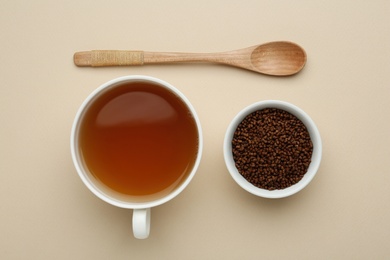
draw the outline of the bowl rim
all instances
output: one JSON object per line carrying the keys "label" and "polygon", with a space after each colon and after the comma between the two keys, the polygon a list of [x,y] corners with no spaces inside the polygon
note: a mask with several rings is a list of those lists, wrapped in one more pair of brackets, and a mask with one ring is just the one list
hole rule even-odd
{"label": "bowl rim", "polygon": [[[230,174],[237,184],[247,191],[254,195],[266,198],[282,198],[290,196],[300,191],[310,183],[317,173],[322,157],[322,140],[317,126],[307,113],[298,107],[288,102],[277,100],[264,100],[253,103],[241,110],[231,121],[227,128],[224,139],[223,150],[225,163]],[[231,141],[234,133],[237,127],[246,116],[258,110],[266,109],[264,108],[276,108],[287,111],[295,116],[304,123],[309,133],[313,143],[313,149],[312,160],[306,173],[302,179],[297,183],[291,186],[281,190],[270,190],[259,188],[249,182],[240,174],[236,168],[232,153],[232,148]]]}

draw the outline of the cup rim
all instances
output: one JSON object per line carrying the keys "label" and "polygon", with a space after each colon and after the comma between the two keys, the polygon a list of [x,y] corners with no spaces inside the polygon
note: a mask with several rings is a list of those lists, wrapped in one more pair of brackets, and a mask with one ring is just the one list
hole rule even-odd
{"label": "cup rim", "polygon": [[[160,79],[154,77],[142,75],[130,75],[116,78],[102,84],[88,95],[79,108],[74,119],[71,131],[70,144],[72,160],[78,174],[82,181],[92,193],[102,200],[110,204],[121,208],[134,209],[151,208],[167,202],[175,197],[179,194],[186,188],[193,178],[199,166],[201,160],[203,148],[203,134],[199,118],[193,106],[184,94],[175,87],[169,83]],[[85,112],[89,104],[102,92],[126,82],[141,82],[139,81],[151,82],[168,89],[178,96],[188,107],[192,114],[198,130],[198,144],[197,157],[191,171],[183,182],[169,194],[163,197],[154,200],[143,202],[131,202],[118,199],[106,193],[98,187],[84,171],[80,164],[80,155],[77,148],[78,138],[78,131],[81,117]]]}
{"label": "cup rim", "polygon": [[[237,184],[245,190],[254,195],[261,197],[274,199],[288,197],[300,191],[310,183],[317,173],[320,163],[322,155],[322,143],[319,131],[316,125],[306,112],[294,105],[285,101],[275,100],[265,100],[263,101],[256,102],[241,110],[233,119],[227,128],[224,139],[223,152],[226,166],[231,176]],[[232,153],[232,147],[231,142],[235,131],[237,127],[245,117],[255,111],[264,109],[267,108],[276,108],[287,111],[295,116],[303,122],[309,133],[313,143],[313,149],[312,160],[308,169],[308,170],[302,179],[297,183],[291,186],[281,190],[270,190],[259,188],[249,182],[240,174],[235,166],[235,164]]]}

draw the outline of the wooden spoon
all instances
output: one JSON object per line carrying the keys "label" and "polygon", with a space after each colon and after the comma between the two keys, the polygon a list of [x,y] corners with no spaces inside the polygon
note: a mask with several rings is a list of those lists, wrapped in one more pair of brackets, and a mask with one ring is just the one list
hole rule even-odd
{"label": "wooden spoon", "polygon": [[214,53],[191,53],[169,52],[124,51],[122,50],[98,50],[79,52],[74,53],[74,63],[78,66],[90,66],[94,67],[105,66],[116,66],[139,65],[159,63],[186,62],[209,62],[223,64],[245,69],[268,75],[279,76],[285,76],[292,75],[299,72],[304,66],[306,62],[306,53],[301,47],[294,43],[283,41],[271,42],[242,49],[224,52]]}

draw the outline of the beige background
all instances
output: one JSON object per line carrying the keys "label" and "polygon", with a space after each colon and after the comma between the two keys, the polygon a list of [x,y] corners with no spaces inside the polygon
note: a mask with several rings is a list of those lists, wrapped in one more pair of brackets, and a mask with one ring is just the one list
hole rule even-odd
{"label": "beige background", "polygon": [[[183,1],[39,1],[1,0],[0,5],[0,123],[0,259],[390,259],[390,253],[390,174],[390,119],[390,1],[219,1],[215,0]],[[89,93],[108,80],[129,74],[143,74],[160,78],[176,86],[189,98],[199,114],[204,133],[204,152],[199,171],[187,189],[175,199],[152,210],[152,228],[150,238],[142,241],[133,238],[131,227],[131,210],[120,209],[99,200],[83,185],[74,168],[70,157],[69,138],[72,121],[79,106]],[[252,103],[266,99],[277,99],[290,102],[304,109],[318,125],[323,141],[323,159],[318,174],[309,186],[299,193],[286,199],[274,200],[258,198],[242,190],[230,177],[223,161],[222,144],[226,127],[239,110]],[[205,64],[159,65],[129,68],[77,68],[71,59],[75,51],[97,49],[137,49],[153,51],[177,51],[210,52],[236,49],[275,40],[292,40],[304,47],[308,55],[307,65],[301,73],[293,77],[275,78],[225,66]]]}

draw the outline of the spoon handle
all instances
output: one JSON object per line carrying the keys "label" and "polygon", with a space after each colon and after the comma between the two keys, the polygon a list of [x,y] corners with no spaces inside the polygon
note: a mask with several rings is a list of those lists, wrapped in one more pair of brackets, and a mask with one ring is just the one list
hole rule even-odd
{"label": "spoon handle", "polygon": [[111,66],[125,66],[140,65],[156,63],[187,62],[210,62],[226,64],[237,66],[245,61],[247,57],[243,53],[236,51],[213,53],[192,53],[170,52],[153,52],[137,51],[115,50],[92,50],[94,51],[76,52],[74,55],[74,63],[78,66],[90,66],[94,67]]}
{"label": "spoon handle", "polygon": [[88,66],[96,67],[109,66],[116,66],[139,65],[143,65],[144,61],[144,55],[143,51],[130,51],[108,50],[95,50],[91,51],[77,52],[74,55],[74,63],[78,66],[83,66],[81,67]]}

